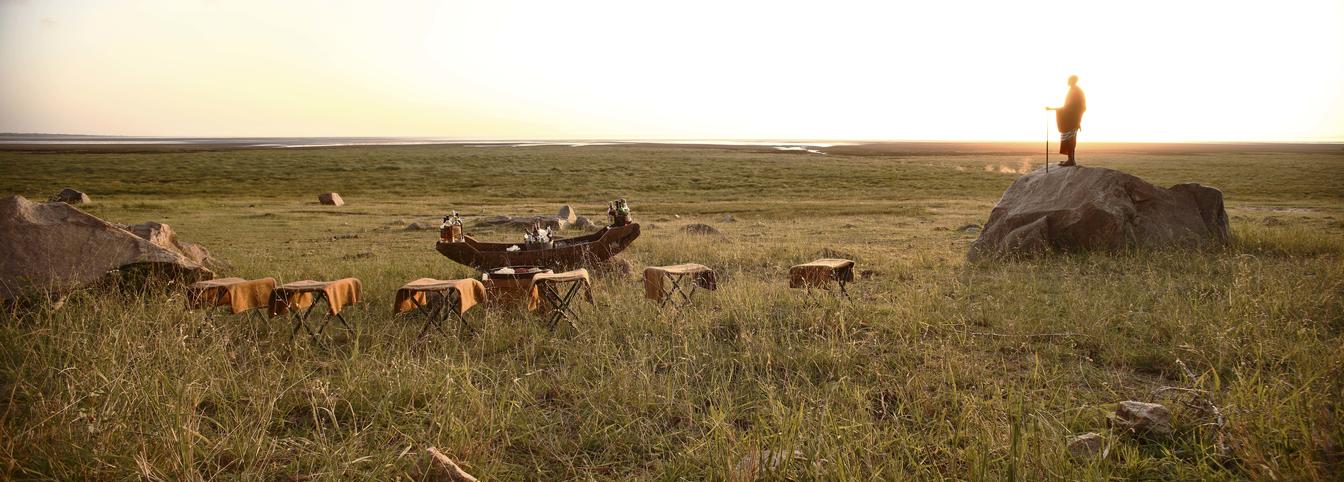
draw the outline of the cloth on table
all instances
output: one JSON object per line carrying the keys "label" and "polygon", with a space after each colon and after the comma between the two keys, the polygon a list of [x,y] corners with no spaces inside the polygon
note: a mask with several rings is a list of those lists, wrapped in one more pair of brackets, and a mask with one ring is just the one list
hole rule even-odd
{"label": "cloth on table", "polygon": [[460,316],[476,304],[487,299],[485,287],[481,281],[473,279],[441,280],[429,278],[420,278],[404,285],[396,291],[394,303],[394,313],[399,314],[414,310],[418,306],[426,305],[427,299],[426,292],[440,291],[454,289],[460,294],[460,301],[456,309]]}
{"label": "cloth on table", "polygon": [[513,304],[526,299],[526,305],[530,306],[538,301],[539,294],[532,284],[531,277],[538,274],[552,272],[548,269],[543,269],[533,272],[518,273],[513,267],[506,267],[488,272],[483,281],[485,285],[488,297],[488,302],[493,305]]}
{"label": "cloth on table", "polygon": [[186,301],[188,309],[209,308],[219,306],[228,306],[232,314],[238,314],[249,310],[267,306],[272,293],[276,286],[276,280],[270,277],[253,280],[233,277],[196,282],[188,287]]}
{"label": "cloth on table", "polygon": [[539,302],[539,294],[531,279],[521,278],[501,278],[484,280],[489,302],[493,305],[500,305],[512,303],[525,299],[527,300],[527,306],[532,306]]}
{"label": "cloth on table", "polygon": [[796,265],[790,268],[790,288],[815,287],[824,286],[833,280],[847,282],[853,281],[853,269],[855,262],[851,260],[827,258],[823,258],[807,263]]}
{"label": "cloth on table", "polygon": [[559,273],[540,273],[531,278],[531,290],[533,294],[528,301],[528,309],[531,311],[536,311],[542,308],[540,301],[540,297],[536,295],[540,283],[547,282],[555,283],[572,282],[576,282],[581,283],[584,291],[586,301],[593,302],[589,272],[585,268],[580,268],[575,270]]}
{"label": "cloth on table", "polygon": [[648,267],[644,272],[645,298],[660,301],[670,294],[664,290],[664,285],[668,280],[668,275],[674,276],[691,275],[694,282],[702,288],[714,291],[717,287],[716,273],[710,268],[701,264],[689,263],[675,265]]}
{"label": "cloth on table", "polygon": [[324,293],[329,305],[329,314],[336,315],[347,305],[357,303],[361,300],[362,292],[362,282],[356,278],[344,278],[333,281],[321,281],[305,280],[288,283],[276,288],[270,302],[270,317],[287,314],[292,309],[299,310],[306,309],[314,303],[314,293],[319,292]]}

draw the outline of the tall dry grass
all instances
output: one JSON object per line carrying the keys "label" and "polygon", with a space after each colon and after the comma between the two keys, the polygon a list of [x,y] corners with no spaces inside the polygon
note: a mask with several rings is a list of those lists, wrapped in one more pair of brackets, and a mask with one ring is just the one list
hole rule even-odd
{"label": "tall dry grass", "polygon": [[[105,198],[91,209],[114,221],[165,220],[187,239],[204,241],[242,276],[275,276],[283,281],[357,276],[363,280],[368,301],[346,312],[356,331],[337,330],[325,346],[294,339],[280,320],[216,317],[186,311],[176,288],[75,292],[60,305],[5,313],[0,324],[0,467],[12,479],[287,480],[407,479],[419,475],[427,446],[437,446],[482,479],[973,479],[977,480],[1230,479],[1329,480],[1344,471],[1344,354],[1344,244],[1329,216],[1340,216],[1338,205],[1294,198],[1291,189],[1242,200],[1228,195],[1238,241],[1225,249],[1197,252],[1141,251],[966,265],[963,251],[974,235],[953,229],[980,219],[1013,176],[953,169],[982,159],[838,159],[874,190],[929,176],[933,187],[878,198],[852,195],[837,187],[811,186],[817,196],[802,200],[780,194],[806,182],[793,157],[727,153],[736,171],[782,172],[756,195],[727,195],[703,204],[684,202],[681,189],[631,193],[646,231],[625,256],[639,266],[696,261],[720,270],[723,289],[698,295],[695,307],[671,314],[644,299],[636,276],[603,276],[595,282],[595,306],[582,305],[579,330],[547,331],[535,316],[511,307],[476,309],[467,316],[477,329],[416,345],[420,319],[391,316],[392,291],[413,278],[473,276],[431,252],[432,233],[402,231],[396,220],[424,218],[440,210],[434,199],[358,194],[338,213],[254,193],[211,198],[182,192]],[[786,267],[819,256],[824,248],[855,257],[868,275],[853,285],[855,301],[787,289]],[[1141,440],[1107,429],[1106,415],[1118,400],[1163,401],[1175,411],[1175,436]],[[1162,385],[1201,389],[1227,414],[1225,428],[1178,399],[1153,394]],[[1067,438],[1091,430],[1106,436],[1107,456],[1078,459],[1066,454]],[[425,162],[397,150],[317,151],[339,164],[349,152],[365,152],[414,172]],[[1260,206],[1308,206],[1285,226],[1262,226]],[[723,237],[692,237],[677,230],[689,222],[710,222],[724,231]],[[582,167],[585,154],[561,148],[527,152]],[[501,201],[490,212],[550,211],[547,203]],[[640,186],[669,173],[641,163]],[[111,186],[121,178],[99,170],[82,179]],[[532,158],[510,158],[497,169],[531,169]],[[1141,164],[1156,178],[1173,175],[1160,164]],[[260,150],[252,155],[283,165],[293,162]],[[435,183],[404,178],[404,191]],[[705,155],[694,150],[667,155],[673,160]],[[331,241],[330,234],[349,231],[359,238]],[[479,190],[502,189],[487,176]],[[722,212],[735,212],[738,223],[721,222]],[[580,199],[608,196],[581,188]],[[193,153],[180,162],[209,162]],[[16,184],[39,185],[19,174]]]}

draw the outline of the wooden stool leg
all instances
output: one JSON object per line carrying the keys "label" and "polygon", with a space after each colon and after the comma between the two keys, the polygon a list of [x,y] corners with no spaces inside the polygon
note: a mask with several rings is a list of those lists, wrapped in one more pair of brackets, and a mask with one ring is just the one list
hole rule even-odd
{"label": "wooden stool leg", "polygon": [[578,327],[575,322],[579,320],[579,316],[572,306],[575,297],[584,286],[581,282],[574,282],[566,296],[565,303],[565,311],[569,314],[566,318],[567,322],[577,331]]}
{"label": "wooden stool leg", "polygon": [[323,315],[322,322],[317,332],[319,335],[324,333],[325,328],[330,322],[334,318],[342,324],[348,331],[353,332],[353,327],[344,318],[340,313],[331,313],[333,307],[330,299],[326,296],[325,292],[319,291],[315,294],[313,303],[310,307],[309,311],[316,307],[319,302],[324,302],[327,306],[327,313]]}
{"label": "wooden stool leg", "polygon": [[554,283],[542,283],[542,290],[543,297],[552,307],[552,312],[548,323],[548,328],[552,330],[557,326],[559,321],[563,319],[572,327],[577,330],[578,328],[575,322],[579,317],[570,307],[571,302],[573,297],[581,287],[581,282],[570,282],[570,286],[566,293],[563,297],[554,289]]}
{"label": "wooden stool leg", "polygon": [[853,301],[846,288],[849,280],[853,279],[853,268],[851,267],[835,274],[842,294],[848,301]]}
{"label": "wooden stool leg", "polygon": [[[679,285],[678,293],[683,298],[684,306],[688,306],[692,304],[692,297],[698,288],[698,284],[692,278],[690,285],[689,290]],[[686,277],[683,274],[683,279]]]}
{"label": "wooden stool leg", "polygon": [[553,283],[548,282],[542,284],[542,295],[543,299],[550,307],[551,311],[549,314],[547,325],[552,331],[559,320],[564,314],[562,310],[563,302],[555,288]]}
{"label": "wooden stool leg", "polygon": [[[461,302],[461,293],[455,289],[444,295],[445,299],[444,305],[442,309],[447,311],[459,321],[463,329],[469,333],[474,330],[464,317],[460,310]],[[442,328],[442,321],[446,320],[448,316],[441,316],[440,321],[440,327]]]}
{"label": "wooden stool leg", "polygon": [[450,309],[449,302],[446,295],[442,292],[432,292],[428,296],[437,298],[437,301],[431,301],[430,308],[428,315],[428,319],[442,335],[447,335],[444,325],[444,321],[446,318],[445,310]]}
{"label": "wooden stool leg", "polygon": [[659,303],[660,308],[670,304],[674,307],[676,307],[675,294],[679,292],[679,276],[675,276],[669,273],[663,273],[668,282],[669,286],[663,289],[663,298]]}
{"label": "wooden stool leg", "polygon": [[291,341],[295,338],[301,326],[313,340],[317,340],[317,333],[314,333],[311,328],[307,323],[307,318],[316,306],[316,301],[306,310],[301,314],[296,311],[291,311],[292,315],[295,319],[295,325],[291,334]]}
{"label": "wooden stool leg", "polygon": [[350,332],[354,332],[353,326],[348,323],[340,313],[337,313],[333,316]]}
{"label": "wooden stool leg", "polygon": [[410,299],[416,307],[416,311],[426,313],[427,317],[420,331],[417,336],[417,341],[423,340],[428,333],[434,321],[433,313],[426,305],[421,303],[413,294]]}
{"label": "wooden stool leg", "polygon": [[332,317],[331,312],[330,314],[331,308],[330,302],[325,295],[325,293],[319,291],[314,295],[314,299],[312,307],[316,307],[319,302],[324,302],[328,305],[327,313],[323,315],[321,324],[319,325],[318,334],[320,335],[324,333],[325,326],[329,323]]}
{"label": "wooden stool leg", "polygon": [[[452,316],[456,318],[459,322],[463,330],[468,333],[474,332],[474,329],[456,307],[448,309]],[[439,326],[442,328],[442,325]]]}

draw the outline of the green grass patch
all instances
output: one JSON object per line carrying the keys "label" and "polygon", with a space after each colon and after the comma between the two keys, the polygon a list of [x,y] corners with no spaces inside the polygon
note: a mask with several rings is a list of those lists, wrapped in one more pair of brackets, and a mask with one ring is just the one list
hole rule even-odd
{"label": "green grass patch", "polygon": [[[1237,241],[1227,248],[1193,252],[1141,251],[967,265],[963,255],[974,236],[955,228],[983,220],[1015,175],[998,172],[1025,159],[1014,155],[820,157],[744,150],[637,147],[484,148],[417,146],[132,154],[0,154],[0,192],[43,198],[68,185],[85,191],[96,201],[86,209],[112,222],[163,221],[233,265],[227,275],[295,280],[361,277],[367,301],[345,313],[357,330],[338,333],[327,348],[291,341],[281,320],[215,318],[187,311],[177,290],[82,291],[53,306],[0,315],[0,473],[7,479],[286,480],[409,479],[429,446],[438,446],[482,480],[655,479],[724,480],[749,477],[742,464],[766,450],[790,455],[763,479],[973,479],[977,480],[1238,479],[1326,480],[1344,471],[1344,337],[1344,194],[1339,175],[1344,156],[1317,154],[1109,154],[1088,162],[1123,169],[1164,185],[1196,179],[1224,190]],[[534,316],[514,308],[474,309],[468,316],[479,330],[413,348],[420,321],[391,315],[392,291],[411,278],[476,276],[433,252],[434,231],[403,231],[404,222],[432,221],[452,208],[470,215],[552,213],[564,202],[599,220],[607,200],[627,196],[646,230],[624,256],[639,266],[699,261],[720,270],[723,286],[680,314],[662,313],[644,298],[636,277],[599,277],[579,331],[548,332]],[[787,289],[786,268],[831,252],[853,255],[866,275],[853,286],[855,302]],[[1107,428],[1105,417],[1119,400],[1163,401],[1175,411],[1175,436],[1157,441],[1127,437]],[[1198,409],[1152,393],[1162,385],[1206,389],[1228,418],[1220,433]],[[1064,448],[1070,435],[1103,432],[1110,450],[1104,459],[1075,459]],[[698,238],[678,229],[696,221],[715,225],[724,236]],[[337,209],[316,205],[316,195],[339,191],[349,204]],[[486,238],[514,240],[518,233],[474,230]],[[1199,380],[1189,381],[1177,360],[1191,368]]]}

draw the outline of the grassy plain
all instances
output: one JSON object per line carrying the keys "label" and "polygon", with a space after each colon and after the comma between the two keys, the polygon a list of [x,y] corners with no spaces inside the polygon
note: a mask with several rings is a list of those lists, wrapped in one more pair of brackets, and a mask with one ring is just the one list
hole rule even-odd
{"label": "grassy plain", "polygon": [[[1338,480],[1344,466],[1344,151],[1115,149],[1081,159],[1086,164],[1121,169],[1162,185],[1194,180],[1223,189],[1237,242],[1228,248],[1202,252],[1123,252],[968,265],[963,256],[974,235],[957,228],[984,221],[1001,192],[1041,155],[1013,148],[916,152],[854,150],[825,156],[750,148],[645,146],[581,147],[425,146],[122,152],[0,152],[0,194],[42,199],[68,185],[88,192],[95,201],[83,209],[113,222],[162,221],[232,265],[223,275],[296,279],[362,278],[368,303],[347,312],[357,330],[321,348],[289,337],[279,320],[214,319],[183,310],[180,294],[79,292],[59,306],[2,315],[0,329],[0,475],[14,479],[328,480],[412,478],[425,459],[423,448],[436,445],[482,480],[647,479],[958,479],[991,480],[1219,479]],[[391,316],[392,291],[411,278],[475,275],[432,251],[436,231],[404,231],[408,222],[431,222],[453,208],[470,215],[552,213],[564,202],[599,220],[606,200],[628,197],[645,234],[623,255],[637,266],[699,261],[720,270],[723,287],[676,316],[660,313],[642,297],[635,275],[602,277],[578,331],[549,332],[516,308],[480,309],[468,314],[478,329],[412,349],[421,322]],[[852,304],[786,289],[786,267],[817,257],[824,249],[851,255],[865,272]],[[1107,429],[1106,414],[1127,399],[1164,402],[1175,411],[1175,436],[1143,441]],[[1227,416],[1224,428],[1171,395],[1153,395],[1163,385],[1205,390]],[[1105,457],[1072,459],[1064,448],[1069,436],[1092,431],[1105,435]],[[753,471],[748,460],[763,450],[792,454],[774,471]],[[693,237],[677,229],[693,221],[713,224],[723,237]],[[319,207],[316,195],[341,192],[346,207]],[[482,238],[515,239],[516,233],[475,230]]]}

